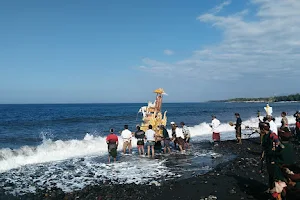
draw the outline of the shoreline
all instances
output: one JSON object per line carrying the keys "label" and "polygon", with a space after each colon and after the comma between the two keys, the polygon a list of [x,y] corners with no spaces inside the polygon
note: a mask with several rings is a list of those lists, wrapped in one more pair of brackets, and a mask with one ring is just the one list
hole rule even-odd
{"label": "shoreline", "polygon": [[[264,200],[270,198],[269,194],[263,193],[267,189],[268,175],[265,168],[264,173],[260,174],[260,159],[261,147],[259,143],[259,138],[251,138],[247,139],[243,139],[243,145],[236,144],[235,140],[221,141],[220,145],[214,148],[215,152],[224,154],[229,153],[236,155],[236,158],[227,162],[219,164],[214,170],[202,175],[196,175],[190,178],[180,180],[175,179],[164,182],[159,186],[151,185],[138,185],[134,184],[114,185],[107,182],[100,185],[92,186],[88,186],[84,189],[68,193],[56,188],[49,190],[38,191],[34,194],[28,194],[21,196],[14,196],[10,195],[0,196],[0,199],[52,199],[62,199],[66,200],[77,199],[109,200],[122,199],[141,199],[145,200],[156,199],[206,199],[226,199],[230,200],[239,199],[255,199]],[[297,164],[299,166],[300,155],[299,144],[295,148]]]}

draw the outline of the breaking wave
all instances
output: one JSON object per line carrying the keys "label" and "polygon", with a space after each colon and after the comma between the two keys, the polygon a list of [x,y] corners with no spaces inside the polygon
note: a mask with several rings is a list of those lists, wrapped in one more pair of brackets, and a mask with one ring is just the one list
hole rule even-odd
{"label": "breaking wave", "polygon": [[[97,136],[92,135],[87,133],[82,141],[76,139],[64,141],[62,140],[58,140],[54,141],[51,139],[44,138],[42,144],[35,147],[29,146],[24,146],[18,149],[12,149],[6,148],[0,149],[0,173],[12,169],[32,164],[44,163],[69,159],[78,157],[106,155],[107,153],[107,146],[105,141],[105,137]],[[193,126],[189,128],[191,132],[191,136],[193,140],[199,141],[204,140],[210,140],[212,131],[208,123],[203,122],[198,125]],[[231,139],[235,139],[234,131],[234,127],[230,126],[227,122],[223,122],[220,127],[221,137],[222,140]],[[246,126],[253,127],[258,127],[258,119],[254,117],[244,121],[243,122],[242,128],[245,128]],[[288,116],[289,123],[292,124],[296,122],[293,116]],[[276,123],[279,127],[281,118],[276,116]],[[122,140],[120,137],[120,145],[118,146],[118,150],[121,150],[122,146]],[[136,147],[136,141],[133,137],[133,147]],[[170,134],[172,130],[168,130]]]}

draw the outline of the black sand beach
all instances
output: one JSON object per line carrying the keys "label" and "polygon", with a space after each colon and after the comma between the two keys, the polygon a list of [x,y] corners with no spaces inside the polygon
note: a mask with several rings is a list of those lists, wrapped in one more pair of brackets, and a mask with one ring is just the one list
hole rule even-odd
{"label": "black sand beach", "polygon": [[[222,199],[226,200],[245,199],[256,199],[263,200],[272,199],[270,195],[264,192],[267,188],[268,176],[267,172],[259,173],[260,167],[260,157],[261,147],[259,143],[259,138],[252,138],[243,141],[243,145],[239,145],[234,141],[224,141],[217,147],[215,147],[215,152],[226,153],[236,154],[236,158],[228,162],[220,164],[212,171],[203,175],[199,175],[186,179],[168,181],[159,186],[151,185],[137,185],[133,184],[121,185],[111,185],[109,183],[97,186],[90,186],[78,191],[71,193],[65,193],[59,189],[53,189],[50,191],[39,191],[35,194],[28,194],[20,197],[8,196],[0,196],[0,199],[58,199],[71,200],[75,199],[104,200],[127,199],[173,199]],[[299,145],[294,144],[297,157],[297,164],[299,167]],[[300,199],[300,197],[296,197],[295,194],[288,193],[287,199]]]}

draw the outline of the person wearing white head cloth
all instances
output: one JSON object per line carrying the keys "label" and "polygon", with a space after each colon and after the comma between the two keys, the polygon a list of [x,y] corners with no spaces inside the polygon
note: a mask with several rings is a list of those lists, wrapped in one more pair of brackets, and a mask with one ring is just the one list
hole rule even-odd
{"label": "person wearing white head cloth", "polygon": [[268,106],[270,105],[268,103],[265,108],[264,106],[264,108],[266,112],[267,117],[268,115],[272,116],[272,111],[273,113],[272,107]]}

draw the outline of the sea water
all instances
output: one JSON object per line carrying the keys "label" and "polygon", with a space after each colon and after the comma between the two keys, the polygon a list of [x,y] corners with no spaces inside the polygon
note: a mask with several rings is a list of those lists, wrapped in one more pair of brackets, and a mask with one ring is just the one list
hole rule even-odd
{"label": "sea water", "polygon": [[[108,183],[119,184],[133,183],[140,184],[159,184],[163,181],[176,178],[184,178],[194,175],[204,173],[214,168],[218,164],[231,159],[231,155],[216,154],[210,144],[211,138],[211,129],[209,125],[213,113],[221,122],[221,140],[235,139],[234,128],[228,125],[228,121],[235,121],[234,113],[239,112],[243,121],[243,133],[252,132],[244,129],[246,126],[253,127],[258,127],[257,113],[259,109],[263,115],[264,103],[164,103],[162,109],[167,111],[168,122],[175,121],[178,125],[182,121],[190,128],[192,139],[192,149],[183,154],[176,153],[169,155],[162,155],[154,159],[150,159],[137,156],[136,148],[136,140],[133,140],[134,151],[132,155],[126,156],[119,153],[117,163],[107,164],[107,146],[105,140],[110,128],[114,128],[116,133],[120,132],[126,123],[131,131],[135,131],[135,125],[141,122],[141,115],[136,112],[145,104],[131,103],[133,104],[62,104],[0,105],[0,186],[7,192],[15,194],[22,194],[30,192],[34,192],[38,189],[57,187],[67,191],[77,190],[89,185]],[[293,115],[300,107],[300,103],[275,103],[271,104],[277,124],[280,125],[280,114],[283,110],[288,113],[289,124],[296,123]],[[120,139],[119,152],[123,146]],[[169,132],[171,128],[167,127]]]}

